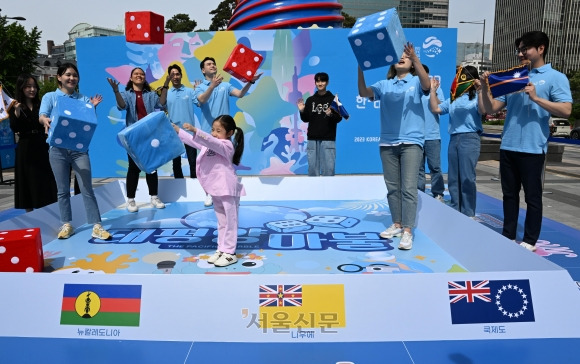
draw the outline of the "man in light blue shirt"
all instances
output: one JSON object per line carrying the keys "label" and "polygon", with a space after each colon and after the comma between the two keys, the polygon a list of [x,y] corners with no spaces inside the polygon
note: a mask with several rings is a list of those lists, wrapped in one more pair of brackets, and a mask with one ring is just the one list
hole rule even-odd
{"label": "man in light blue shirt", "polygon": [[487,80],[490,72],[485,72],[481,77],[483,89],[482,98],[486,113],[493,114],[507,106],[507,112],[500,150],[500,169],[503,197],[504,224],[502,234],[512,240],[516,239],[519,205],[519,193],[523,185],[527,207],[523,240],[520,245],[531,251],[536,251],[535,245],[540,235],[543,209],[542,200],[542,179],[548,143],[550,115],[566,118],[570,116],[572,108],[572,100],[569,82],[565,75],[553,69],[545,60],[549,45],[549,38],[544,32],[532,31],[524,34],[515,41],[516,53],[521,63],[530,62],[529,82],[523,91],[492,99],[490,95]]}
{"label": "man in light blue shirt", "polygon": [[217,66],[214,58],[210,57],[205,57],[200,64],[200,68],[205,79],[199,86],[195,88],[195,104],[201,108],[201,129],[207,132],[211,132],[211,125],[218,116],[226,114],[230,116],[229,96],[241,98],[246,94],[251,86],[261,77],[262,73],[255,74],[252,80],[245,85],[241,90],[234,87],[230,83],[223,81],[223,77],[217,73]]}
{"label": "man in light blue shirt", "polygon": [[[195,126],[194,117],[194,89],[187,87],[182,84],[182,69],[176,64],[168,66],[168,75],[173,86],[169,91],[167,95],[167,104],[168,116],[172,122],[182,128],[185,122]],[[191,178],[196,178],[196,164],[197,150],[189,145],[185,144],[186,155],[189,163],[190,175]],[[175,178],[184,178],[181,166],[181,156],[177,156],[173,161],[173,173]]]}

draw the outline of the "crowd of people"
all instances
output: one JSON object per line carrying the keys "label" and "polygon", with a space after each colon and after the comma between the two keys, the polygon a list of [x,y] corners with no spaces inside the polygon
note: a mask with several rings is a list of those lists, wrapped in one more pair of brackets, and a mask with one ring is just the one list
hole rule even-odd
{"label": "crowd of people", "polygon": [[[532,31],[515,40],[516,55],[522,63],[530,63],[529,82],[523,91],[492,99],[488,85],[489,71],[480,75],[474,66],[458,67],[450,98],[444,98],[439,79],[429,76],[429,68],[421,63],[412,44],[406,44],[402,58],[389,68],[386,78],[367,86],[363,71],[358,68],[358,91],[360,96],[380,101],[380,132],[379,151],[392,219],[380,236],[386,239],[400,237],[398,249],[412,249],[418,202],[418,190],[425,191],[425,163],[431,175],[431,194],[442,202],[445,187],[441,166],[441,142],[439,115],[449,114],[448,185],[451,207],[473,219],[476,209],[476,166],[479,155],[483,116],[508,108],[500,150],[500,166],[504,219],[503,235],[515,241],[519,208],[519,192],[523,185],[527,209],[522,246],[533,251],[540,234],[542,214],[542,172],[549,134],[548,121],[550,115],[568,117],[571,112],[572,99],[568,79],[545,61],[550,41],[544,32]],[[243,98],[262,74],[258,73],[241,89],[237,89],[220,75],[214,58],[206,57],[199,63],[203,80],[195,81],[193,89],[182,84],[182,70],[177,64],[169,65],[163,86],[156,93],[146,81],[143,69],[134,67],[123,92],[118,81],[108,78],[118,109],[126,111],[126,125],[131,125],[156,110],[165,110],[185,147],[191,177],[197,179],[206,193],[205,206],[214,206],[218,224],[218,247],[208,262],[220,267],[235,263],[239,204],[245,192],[236,175],[235,166],[239,164],[244,146],[244,134],[230,115],[229,97]],[[89,153],[47,145],[46,134],[51,126],[51,112],[58,98],[67,97],[83,101],[96,109],[104,97],[99,94],[89,97],[78,93],[80,75],[75,64],[65,63],[57,71],[58,89],[39,98],[37,80],[29,74],[18,77],[14,106],[10,111],[10,126],[18,136],[15,169],[15,207],[29,211],[58,201],[62,225],[57,236],[61,240],[74,234],[70,199],[71,169],[75,174],[83,200],[88,224],[93,224],[92,237],[108,240],[112,235],[102,227],[99,209],[93,190]],[[301,120],[308,124],[307,138],[308,176],[333,176],[335,172],[337,124],[343,119],[332,103],[335,97],[328,89],[329,75],[321,71],[314,76],[315,92],[305,100],[299,98],[297,105]],[[139,210],[135,197],[141,171],[129,154],[126,181],[127,210],[133,213]],[[166,207],[158,195],[158,176],[155,172],[145,174],[152,207],[159,209]],[[183,178],[181,156],[173,161],[174,178]],[[200,127],[195,127],[194,106],[200,109]]]}

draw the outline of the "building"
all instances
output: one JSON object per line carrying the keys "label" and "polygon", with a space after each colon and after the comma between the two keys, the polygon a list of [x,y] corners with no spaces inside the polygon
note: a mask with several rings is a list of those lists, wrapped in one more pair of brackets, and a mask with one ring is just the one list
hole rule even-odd
{"label": "building", "polygon": [[[463,66],[468,65],[475,66],[479,71],[482,60],[482,56],[481,54],[482,50],[481,43],[476,42],[474,43],[457,43],[457,50],[456,65],[461,65]],[[486,44],[484,48],[483,71],[491,70],[491,65],[492,45]]]}
{"label": "building", "polygon": [[515,47],[514,40],[527,31],[539,30],[544,32],[550,37],[550,43],[546,59],[555,68],[566,74],[580,69],[580,1],[576,0],[496,0],[494,38],[494,70],[507,69],[516,65],[518,61],[514,53]]}
{"label": "building", "polygon": [[68,32],[69,38],[68,40],[64,42],[65,54],[66,59],[76,59],[76,39],[79,38],[93,37],[106,36],[113,36],[124,35],[124,30],[120,29],[112,29],[96,26],[91,25],[87,23],[80,23],[76,25]]}
{"label": "building", "polygon": [[395,7],[403,27],[414,28],[444,28],[448,27],[449,0],[417,0],[413,1],[401,0],[338,0],[343,6],[343,11],[352,16],[357,18]]}

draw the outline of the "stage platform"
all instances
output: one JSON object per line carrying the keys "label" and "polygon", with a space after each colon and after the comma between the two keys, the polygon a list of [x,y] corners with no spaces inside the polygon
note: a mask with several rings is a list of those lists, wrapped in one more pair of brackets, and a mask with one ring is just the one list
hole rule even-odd
{"label": "stage platform", "polygon": [[[196,180],[160,180],[160,197],[168,203],[165,210],[152,209],[144,180],[140,182],[137,197],[140,212],[132,214],[125,211],[124,182],[117,181],[96,189],[105,227],[114,234],[111,241],[92,240],[80,196],[72,197],[76,234],[68,240],[55,240],[59,225],[57,204],[0,223],[1,230],[37,227],[42,231],[46,274],[0,273],[3,300],[0,300],[0,356],[12,363],[26,363],[46,357],[47,350],[60,358],[83,358],[82,362],[247,363],[396,363],[570,362],[580,354],[580,312],[580,292],[575,281],[577,256],[570,242],[579,232],[548,220],[537,253],[531,253],[501,236],[501,206],[493,199],[479,199],[476,220],[470,219],[421,192],[414,246],[409,252],[397,249],[399,238],[381,239],[377,234],[391,223],[383,176],[300,177],[242,177],[248,195],[241,200],[237,265],[216,269],[206,260],[215,249],[216,222],[213,209],[202,206],[205,195]],[[45,350],[29,351],[31,345]]]}

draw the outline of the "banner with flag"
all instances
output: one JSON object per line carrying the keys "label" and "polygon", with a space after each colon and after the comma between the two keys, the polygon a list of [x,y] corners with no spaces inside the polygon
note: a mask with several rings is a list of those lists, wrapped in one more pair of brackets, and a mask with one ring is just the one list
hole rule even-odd
{"label": "banner with flag", "polygon": [[325,284],[321,285],[259,285],[259,310],[262,328],[286,329],[293,328],[333,329],[346,326],[345,311],[344,288],[343,284]]}
{"label": "banner with flag", "polygon": [[498,323],[521,322],[534,322],[535,320],[530,285],[528,280],[485,280],[483,281],[456,281],[448,282],[448,287],[452,324]]}
{"label": "banner with flag", "polygon": [[140,319],[141,299],[141,285],[107,285],[85,284],[64,284],[63,295],[60,325],[106,326],[139,326]]}
{"label": "banner with flag", "polygon": [[337,93],[337,96],[336,94],[333,101],[332,101],[330,106],[341,115],[341,117],[345,119],[347,121],[350,115],[346,110],[343,105],[340,101]]}
{"label": "banner with flag", "polygon": [[466,92],[473,86],[476,75],[472,75],[468,70],[460,66],[459,66],[455,77],[452,83],[450,94],[450,98],[452,102],[461,96]]}
{"label": "banner with flag", "polygon": [[529,68],[528,64],[523,64],[507,70],[491,73],[487,79],[488,87],[493,98],[495,98],[522,90],[529,82]]}
{"label": "banner with flag", "polygon": [[8,113],[15,101],[10,97],[8,95],[4,90],[2,84],[0,84],[0,121],[7,119],[9,117]]}

